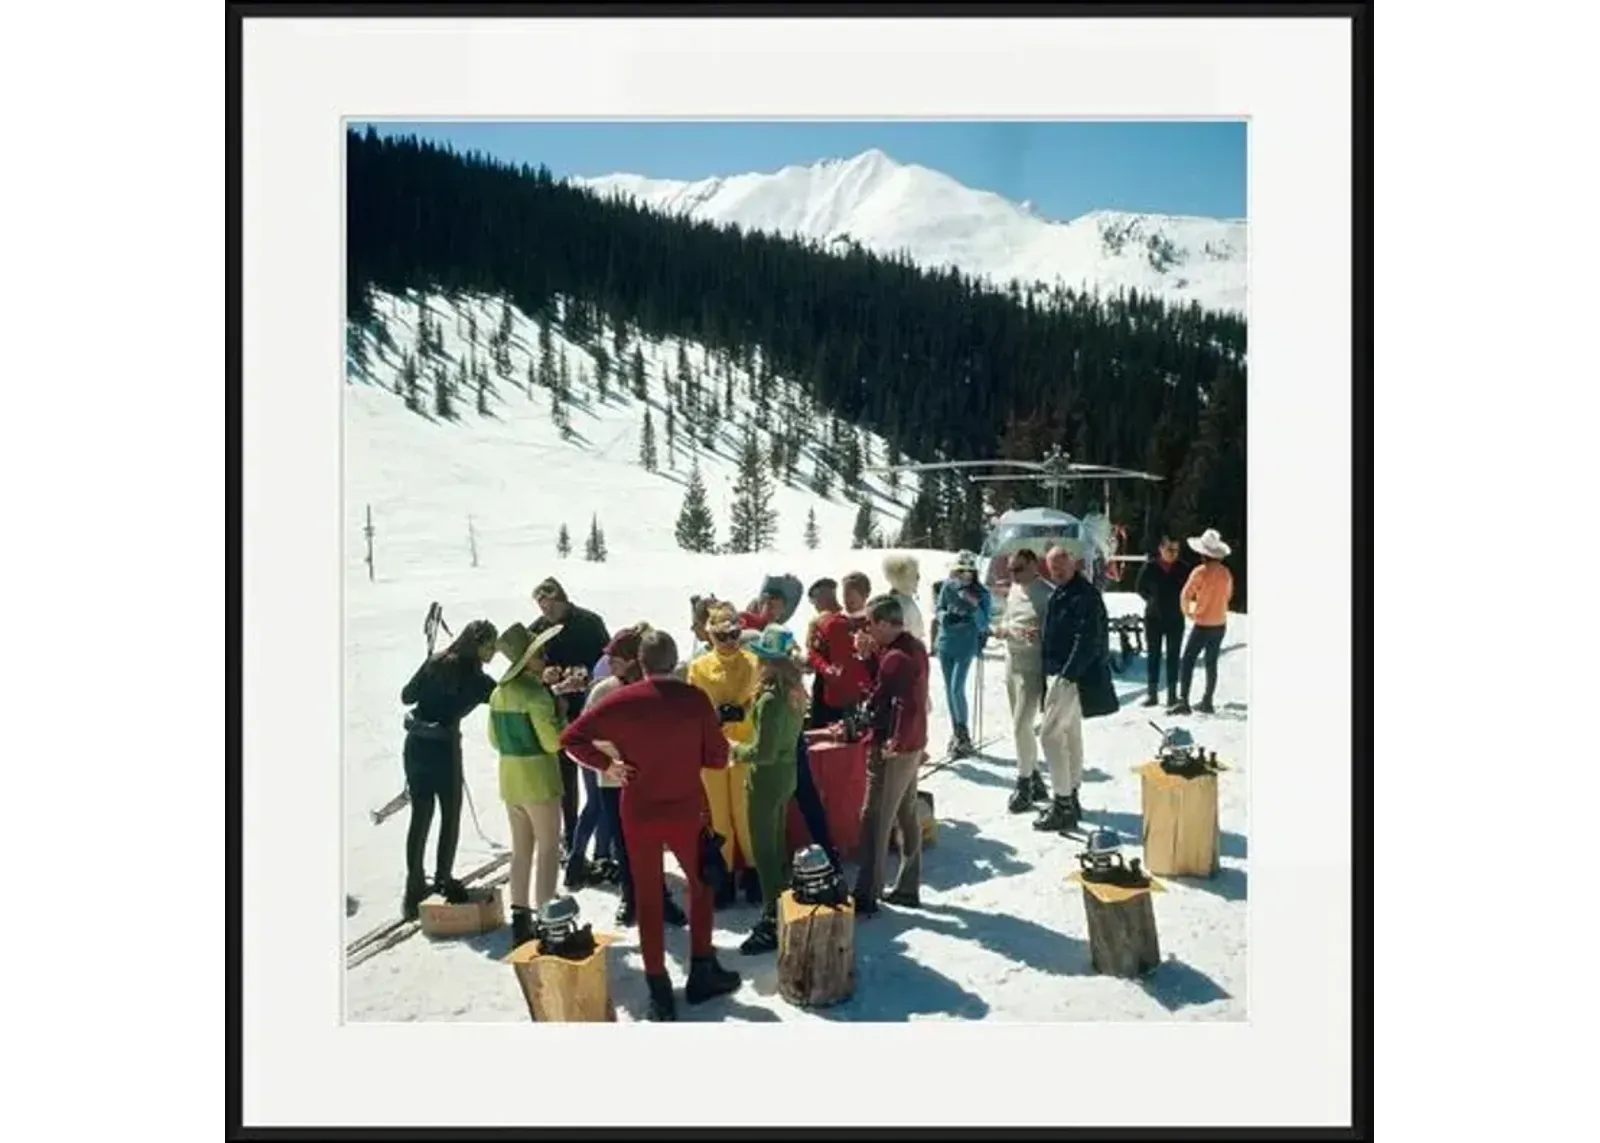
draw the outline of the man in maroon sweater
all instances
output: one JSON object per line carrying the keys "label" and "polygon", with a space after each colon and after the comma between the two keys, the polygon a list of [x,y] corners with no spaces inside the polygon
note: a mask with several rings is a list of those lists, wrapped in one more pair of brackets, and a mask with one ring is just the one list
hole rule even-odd
{"label": "man in maroon sweater", "polygon": [[[872,678],[866,705],[874,735],[868,763],[867,793],[861,821],[861,859],[855,890],[857,916],[870,916],[877,912],[879,899],[897,906],[920,906],[921,830],[916,811],[917,771],[927,743],[928,684],[928,655],[926,647],[905,629],[901,604],[892,596],[879,596],[867,603],[865,633],[877,651],[866,663]],[[903,836],[902,858],[895,882],[886,894],[882,890],[890,836],[897,823]]]}
{"label": "man in maroon sweater", "polygon": [[738,989],[741,977],[718,964],[712,942],[712,894],[700,877],[700,837],[706,810],[701,770],[725,768],[729,749],[714,707],[703,691],[673,677],[678,651],[670,634],[652,630],[640,642],[640,660],[646,677],[613,692],[604,702],[583,712],[562,734],[560,744],[579,765],[606,773],[621,784],[620,811],[628,847],[641,947],[650,994],[649,1020],[676,1019],[671,982],[665,970],[663,939],[663,849],[671,849],[689,885],[691,948],[691,969],[685,989],[685,1002],[694,1005]]}

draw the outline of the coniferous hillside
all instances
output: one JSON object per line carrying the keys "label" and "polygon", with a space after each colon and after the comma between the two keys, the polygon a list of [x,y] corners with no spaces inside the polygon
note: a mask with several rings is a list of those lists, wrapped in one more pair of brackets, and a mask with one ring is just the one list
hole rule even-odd
{"label": "coniferous hillside", "polygon": [[[1245,326],[1242,318],[1135,295],[1095,297],[1064,289],[994,288],[954,270],[935,273],[894,258],[670,217],[559,182],[544,168],[517,167],[410,139],[381,139],[371,131],[347,135],[348,316],[361,323],[372,291],[478,291],[506,296],[521,310],[547,321],[562,297],[567,328],[627,324],[647,337],[688,339],[758,368],[758,382],[779,375],[798,379],[812,398],[838,416],[883,436],[905,459],[1036,458],[1055,443],[1081,461],[1143,468],[1166,478],[1158,487],[1125,482],[1113,485],[1113,518],[1127,525],[1131,544],[1145,549],[1162,527],[1183,536],[1214,525],[1233,543],[1238,611],[1246,599],[1245,440]],[[925,481],[907,519],[907,542],[918,542],[914,525],[938,516],[956,524],[945,532],[974,547],[982,537],[980,486],[949,476]],[[1042,490],[1029,484],[990,484],[987,492],[994,507],[1044,502]],[[1076,509],[1097,507],[1101,486],[1082,484]]]}

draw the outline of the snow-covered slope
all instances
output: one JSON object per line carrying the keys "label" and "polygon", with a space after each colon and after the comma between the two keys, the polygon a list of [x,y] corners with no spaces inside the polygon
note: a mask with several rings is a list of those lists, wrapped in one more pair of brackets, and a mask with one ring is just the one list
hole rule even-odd
{"label": "snow-covered slope", "polygon": [[992,192],[972,189],[937,171],[895,161],[877,149],[846,160],[830,160],[809,166],[688,182],[619,174],[572,181],[603,194],[618,193],[661,211],[821,242],[842,250],[850,241],[880,253],[908,252],[915,262],[930,267],[950,265],[1000,283],[1055,284],[1107,293],[1129,288],[1211,308],[1245,312],[1248,226],[1246,221],[1099,211],[1065,222],[1053,222]]}
{"label": "snow-covered slope", "polygon": [[[672,538],[687,460],[653,475],[637,465],[641,402],[616,396],[573,405],[571,440],[550,422],[547,395],[504,383],[484,417],[465,394],[457,419],[435,423],[407,409],[392,389],[401,347],[413,344],[415,302],[380,295],[376,309],[392,347],[363,334],[367,369],[345,389],[344,726],[342,756],[345,887],[357,906],[344,923],[348,941],[395,917],[403,884],[405,812],[375,826],[368,815],[403,787],[400,689],[423,657],[423,613],[436,599],[453,631],[481,616],[501,627],[535,618],[531,588],[552,573],[613,629],[643,619],[672,632],[688,650],[688,596],[709,591],[743,603],[768,573],[791,572],[804,581],[861,569],[880,586],[883,553],[848,548],[854,506],[779,487],[777,551],[738,555],[685,553]],[[792,1008],[777,995],[774,957],[743,958],[736,949],[758,912],[745,904],[717,915],[715,941],[723,961],[747,976],[739,993],[679,1014],[694,1021],[995,1019],[1012,1021],[1239,1020],[1247,1017],[1248,619],[1234,615],[1222,651],[1217,716],[1191,719],[1197,737],[1233,767],[1220,785],[1222,870],[1213,880],[1169,879],[1156,901],[1164,963],[1138,984],[1092,973],[1079,891],[1065,883],[1080,843],[1031,830],[1031,817],[1005,810],[1016,767],[1011,742],[1002,734],[979,756],[942,769],[921,783],[935,797],[940,837],[924,858],[922,910],[891,909],[857,929],[857,996],[818,1014]],[[409,940],[346,972],[346,1015],[352,1020],[519,1021],[528,1018],[514,977],[501,961],[510,937],[505,929],[461,941]],[[1139,784],[1130,769],[1149,755],[1156,739],[1138,702],[1144,665],[1136,659],[1118,681],[1124,709],[1086,724],[1083,798],[1089,821],[1117,827],[1139,852]],[[510,839],[482,708],[463,724],[463,766],[472,807],[463,816],[457,873],[483,863]],[[637,931],[614,926],[615,894],[588,888],[577,894],[586,920],[621,937],[608,956],[619,1021],[640,1020],[646,1000]],[[450,359],[473,352],[462,330],[472,314],[481,341],[500,319],[497,300],[463,302],[460,328],[451,302],[427,300]],[[993,736],[1008,723],[1001,652],[993,646],[973,685],[981,684],[984,730]],[[727,446],[700,459],[721,536],[734,472]],[[674,368],[676,344],[644,346],[659,435],[662,366]],[[523,378],[538,330],[520,313],[512,321],[513,378]],[[936,752],[951,731],[937,666],[929,732]],[[591,516],[599,516],[610,552],[603,564],[582,560],[583,539]],[[668,969],[681,986],[688,952],[686,933],[667,933]],[[951,554],[921,550],[922,601]],[[815,506],[823,546],[807,551],[801,540],[806,509]],[[362,532],[371,505],[376,576],[369,581]],[[554,538],[563,521],[572,533],[573,555],[559,559]],[[1108,594],[1113,613],[1138,609],[1136,596]],[[668,878],[681,901],[682,873],[668,860]],[[790,626],[802,631],[811,611],[803,604]],[[557,335],[574,366],[581,352]]]}
{"label": "snow-covered slope", "polygon": [[[376,578],[382,584],[471,566],[474,550],[482,574],[522,574],[555,560],[559,528],[567,525],[574,561],[581,560],[591,520],[598,519],[613,563],[635,566],[642,557],[676,549],[674,532],[693,458],[698,461],[720,541],[726,541],[741,432],[754,407],[746,392],[747,375],[734,363],[735,405],[721,411],[715,451],[688,445],[680,423],[675,455],[667,447],[663,371],[676,371],[678,343],[638,342],[649,389],[645,402],[634,398],[623,380],[611,380],[605,400],[598,396],[592,355],[553,331],[553,353],[566,356],[575,391],[569,410],[571,433],[565,435],[552,420],[548,390],[526,384],[528,366],[539,354],[539,325],[511,306],[510,377],[503,380],[490,370],[496,390],[488,399],[489,415],[478,414],[472,388],[457,394],[454,420],[433,417],[431,367],[424,367],[421,387],[426,416],[410,411],[395,389],[403,353],[416,347],[417,298],[375,295],[378,331],[353,331],[364,346],[365,367],[353,365],[345,392],[346,562],[365,573],[362,534],[369,505],[373,517]],[[835,479],[831,498],[818,497],[809,486],[817,457],[809,450],[797,461],[795,486],[775,485],[776,548],[802,548],[808,511],[815,509],[820,544],[848,547],[859,504],[845,500]],[[436,296],[425,300],[444,343],[443,367],[455,378],[460,360],[489,362],[488,339],[501,320],[501,299],[478,297],[455,302]],[[885,534],[894,535],[915,490],[909,481],[896,493],[871,476],[862,485]],[[645,408],[649,408],[657,444],[658,472],[647,472],[639,463]],[[863,431],[868,464],[886,457],[884,441]],[[703,347],[686,345],[691,369],[710,376]],[[756,425],[765,457],[770,436],[767,425]]]}

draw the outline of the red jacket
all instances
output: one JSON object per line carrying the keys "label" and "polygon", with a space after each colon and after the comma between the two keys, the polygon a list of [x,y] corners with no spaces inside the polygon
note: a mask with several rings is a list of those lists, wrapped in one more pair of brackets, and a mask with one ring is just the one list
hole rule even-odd
{"label": "red jacket", "polygon": [[[814,625],[807,661],[822,679],[822,699],[831,708],[844,709],[861,701],[871,680],[867,665],[856,655],[850,616],[841,611],[820,615]],[[838,676],[827,674],[829,666],[838,666],[842,671]]]}
{"label": "red jacket", "polygon": [[738,621],[742,630],[751,630],[760,631],[769,625],[769,621],[762,612],[745,611],[738,614]]}
{"label": "red jacket", "polygon": [[656,676],[620,688],[572,722],[561,735],[560,745],[577,764],[600,771],[610,766],[611,758],[595,746],[596,741],[611,741],[635,773],[621,792],[621,810],[626,817],[646,817],[658,820],[700,819],[706,802],[700,770],[726,768],[729,748],[711,701],[702,690],[675,678]]}
{"label": "red jacket", "polygon": [[875,677],[867,704],[875,740],[884,744],[883,749],[885,754],[904,754],[923,751],[927,744],[928,688],[929,663],[927,651],[923,644],[908,632],[904,632],[866,664]]}

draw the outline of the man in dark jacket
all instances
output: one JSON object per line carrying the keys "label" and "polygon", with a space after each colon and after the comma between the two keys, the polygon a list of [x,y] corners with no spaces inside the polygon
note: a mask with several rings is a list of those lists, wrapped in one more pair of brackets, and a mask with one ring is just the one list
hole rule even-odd
{"label": "man in dark jacket", "polygon": [[1180,601],[1180,594],[1190,569],[1178,560],[1180,548],[1177,540],[1164,535],[1157,550],[1141,569],[1134,587],[1145,603],[1144,623],[1147,652],[1147,697],[1143,705],[1150,708],[1159,705],[1159,684],[1163,660],[1166,667],[1167,706],[1177,704],[1180,652],[1186,625]]}
{"label": "man in dark jacket", "polygon": [[[560,583],[552,577],[544,580],[534,589],[533,598],[541,613],[540,617],[529,626],[530,633],[536,637],[550,626],[561,625],[561,632],[544,647],[546,665],[563,669],[581,668],[588,672],[603,656],[611,637],[604,622],[597,614],[572,603]],[[578,777],[576,765],[564,750],[559,756],[563,789],[561,801],[563,840],[563,862],[578,819]],[[565,696],[565,715],[569,722],[577,718],[585,706],[588,687]]]}
{"label": "man in dark jacket", "polygon": [[1050,596],[1040,636],[1042,667],[1046,687],[1039,743],[1050,767],[1052,801],[1033,824],[1039,831],[1062,832],[1076,829],[1082,810],[1078,795],[1083,769],[1082,720],[1118,709],[1110,674],[1107,632],[1107,613],[1099,591],[1077,569],[1071,554],[1055,546],[1045,555],[1049,578],[1056,585]]}

